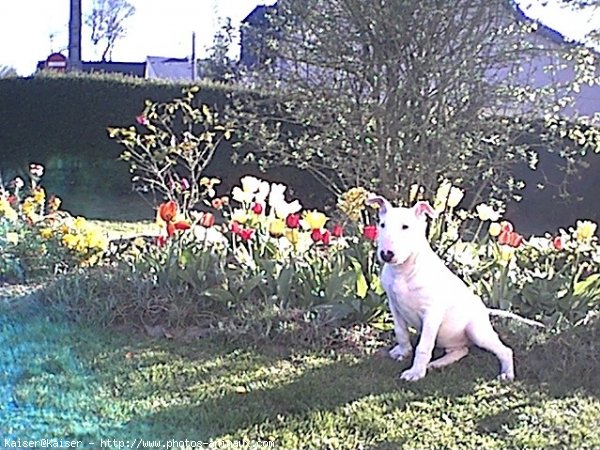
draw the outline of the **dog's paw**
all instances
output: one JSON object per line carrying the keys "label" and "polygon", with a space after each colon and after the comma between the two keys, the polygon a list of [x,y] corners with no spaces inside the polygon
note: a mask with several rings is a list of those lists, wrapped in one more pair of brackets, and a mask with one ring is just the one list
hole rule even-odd
{"label": "dog's paw", "polygon": [[388,353],[390,358],[391,358],[398,361],[402,360],[411,354],[411,348],[409,347],[402,346],[398,344],[391,349],[390,349]]}
{"label": "dog's paw", "polygon": [[425,376],[426,372],[426,369],[423,369],[411,367],[411,368],[403,372],[400,376],[401,379],[407,381],[416,381],[421,379]]}
{"label": "dog's paw", "polygon": [[502,372],[498,377],[498,381],[499,380],[503,382],[508,382],[513,381],[515,377],[513,373]]}

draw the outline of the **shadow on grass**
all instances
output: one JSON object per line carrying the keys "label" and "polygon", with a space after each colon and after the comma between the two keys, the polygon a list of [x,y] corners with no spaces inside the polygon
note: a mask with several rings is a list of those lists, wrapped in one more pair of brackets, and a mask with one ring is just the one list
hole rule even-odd
{"label": "shadow on grass", "polygon": [[600,383],[598,383],[598,374],[600,370],[600,318],[584,326],[579,326],[558,334],[549,337],[544,341],[533,345],[524,353],[517,356],[520,367],[518,374],[519,379],[529,385],[543,389],[554,397],[560,397],[576,392],[600,398]]}
{"label": "shadow on grass", "polygon": [[[408,366],[408,362],[399,363],[377,355],[364,358],[353,362],[343,359],[318,368],[308,370],[290,382],[273,387],[227,392],[218,396],[202,400],[194,405],[166,408],[157,413],[145,417],[141,415],[119,432],[130,434],[142,431],[150,436],[173,436],[178,439],[193,438],[213,439],[225,435],[244,435],[244,430],[287,421],[287,426],[297,420],[302,422],[312,415],[331,412],[365,398],[383,396],[387,407],[402,410],[408,403],[434,397],[449,399],[466,395],[473,391],[475,383],[487,376],[493,376],[496,370],[494,358],[476,351],[474,358],[479,362],[472,367],[450,367],[446,373],[435,372],[419,383],[410,384],[399,381],[398,374]],[[453,383],[446,382],[448,377],[454,379]]]}
{"label": "shadow on grass", "polygon": [[[498,365],[494,355],[474,348],[468,358],[441,371],[433,371],[422,381],[410,384],[399,381],[398,374],[408,366],[408,362],[398,363],[376,355],[353,361],[342,359],[318,368],[308,370],[290,382],[269,388],[244,388],[238,392],[226,392],[218,396],[201,400],[197,404],[167,408],[147,416],[140,415],[125,427],[128,432],[143,430],[152,436],[161,434],[170,429],[167,435],[182,439],[194,436],[210,439],[225,435],[236,435],[246,430],[295,418],[302,421],[310,415],[332,411],[369,396],[386,396],[386,404],[393,409],[404,409],[408,403],[442,398],[450,402],[473,393],[480,386],[497,375]],[[512,336],[507,343],[516,348],[516,361],[519,381],[515,390],[519,398],[512,399],[509,407],[496,414],[482,417],[478,426],[482,433],[500,433],[516,424],[522,407],[539,407],[547,396],[560,397],[580,393],[596,396],[600,393],[594,375],[600,366],[596,350],[599,334],[599,322],[554,336],[519,352],[518,336]],[[535,394],[529,398],[519,399],[523,395],[527,398],[528,392]],[[393,448],[381,443],[380,449]]]}

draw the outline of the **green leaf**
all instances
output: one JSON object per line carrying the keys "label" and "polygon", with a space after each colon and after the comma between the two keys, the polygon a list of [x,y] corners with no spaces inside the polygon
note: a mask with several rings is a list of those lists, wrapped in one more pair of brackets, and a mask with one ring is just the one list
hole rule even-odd
{"label": "green leaf", "polygon": [[215,299],[222,303],[233,303],[236,299],[234,295],[227,290],[220,288],[216,287],[214,288],[210,288],[203,291],[203,295],[207,297]]}

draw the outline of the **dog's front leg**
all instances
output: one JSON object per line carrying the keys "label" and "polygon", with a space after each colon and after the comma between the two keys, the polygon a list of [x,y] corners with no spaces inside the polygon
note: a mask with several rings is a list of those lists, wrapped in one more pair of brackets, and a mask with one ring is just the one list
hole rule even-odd
{"label": "dog's front leg", "polygon": [[408,381],[415,381],[424,377],[427,370],[427,366],[431,359],[437,336],[444,315],[440,313],[428,313],[424,315],[422,326],[420,339],[416,347],[414,360],[412,366],[401,374],[401,379]]}
{"label": "dog's front leg", "polygon": [[393,348],[389,350],[389,356],[393,359],[399,361],[409,356],[412,352],[412,347],[410,341],[410,336],[406,322],[401,315],[398,307],[393,299],[389,298],[388,303],[393,319],[395,336],[397,344]]}

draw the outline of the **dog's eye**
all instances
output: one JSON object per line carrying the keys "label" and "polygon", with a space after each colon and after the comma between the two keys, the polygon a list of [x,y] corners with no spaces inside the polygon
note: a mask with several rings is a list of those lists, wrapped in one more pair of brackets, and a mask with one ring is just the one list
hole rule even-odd
{"label": "dog's eye", "polygon": [[381,227],[379,228],[385,228],[385,223],[384,222],[380,222],[379,226]]}
{"label": "dog's eye", "polygon": [[405,230],[409,228],[409,226],[405,224],[403,224],[401,228],[403,229],[401,230]]}

